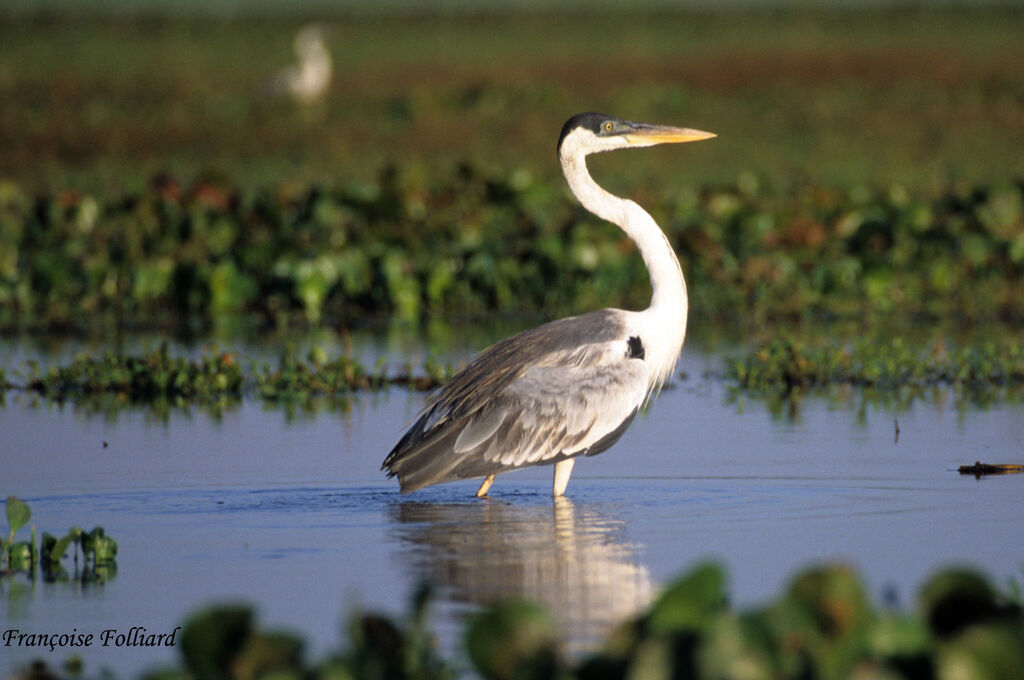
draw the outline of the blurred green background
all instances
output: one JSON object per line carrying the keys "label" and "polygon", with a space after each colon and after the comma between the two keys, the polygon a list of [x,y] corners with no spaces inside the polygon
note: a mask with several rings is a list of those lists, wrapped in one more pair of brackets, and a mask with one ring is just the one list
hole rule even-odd
{"label": "blurred green background", "polygon": [[[371,177],[386,163],[418,161],[429,169],[465,160],[557,176],[553,150],[560,124],[575,111],[600,110],[633,119],[690,125],[719,133],[716,143],[615,157],[611,181],[635,187],[639,177],[667,183],[732,181],[744,170],[782,180],[797,176],[837,183],[899,181],[917,188],[952,177],[986,183],[1024,174],[1024,14],[1020,6],[895,9],[778,9],[762,3],[751,9],[670,9],[668,4],[633,3],[633,10],[406,12],[369,11],[364,4],[216,3],[205,11],[162,11],[171,4],[126,2],[30,11],[0,4],[0,174],[34,188],[138,189],[156,172],[222,172],[241,184],[336,182]],[[335,74],[323,100],[306,107],[263,91],[272,74],[294,61],[291,43],[296,30],[313,20],[324,23]]]}

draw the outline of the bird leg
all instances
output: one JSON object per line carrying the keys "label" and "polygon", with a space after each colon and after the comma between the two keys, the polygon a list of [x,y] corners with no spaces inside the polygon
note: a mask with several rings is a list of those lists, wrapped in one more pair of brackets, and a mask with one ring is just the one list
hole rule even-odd
{"label": "bird leg", "polygon": [[574,464],[574,458],[569,458],[557,462],[554,467],[553,494],[554,497],[559,497],[563,495],[568,483]]}
{"label": "bird leg", "polygon": [[489,489],[493,483],[495,479],[496,475],[492,474],[485,478],[475,495],[479,498],[484,498],[487,494]]}

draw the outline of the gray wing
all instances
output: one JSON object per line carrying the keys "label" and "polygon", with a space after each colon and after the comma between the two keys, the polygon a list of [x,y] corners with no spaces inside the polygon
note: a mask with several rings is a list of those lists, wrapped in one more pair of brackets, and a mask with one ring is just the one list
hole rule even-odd
{"label": "gray wing", "polygon": [[553,462],[578,455],[593,455],[610,447],[628,427],[650,387],[649,369],[643,359],[642,341],[637,336],[630,337],[622,311],[606,310],[557,321],[503,340],[482,353],[429,401],[424,411],[383,462],[390,476],[398,476],[403,492],[454,479],[484,476],[520,467]]}

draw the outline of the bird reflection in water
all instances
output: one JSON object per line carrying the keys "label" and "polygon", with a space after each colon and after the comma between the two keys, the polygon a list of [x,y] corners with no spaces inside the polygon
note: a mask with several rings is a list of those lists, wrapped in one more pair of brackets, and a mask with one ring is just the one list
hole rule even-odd
{"label": "bird reflection in water", "polygon": [[648,571],[638,560],[637,547],[623,540],[623,524],[584,507],[578,508],[565,497],[557,497],[552,504],[530,505],[496,502],[439,504],[419,502],[400,502],[391,507],[398,538],[410,547],[401,554],[413,571],[414,579],[438,584],[442,596],[452,602],[485,605],[502,599],[522,598],[541,603],[560,621],[570,652],[581,652],[596,646],[613,625],[637,613],[651,601],[652,585]]}

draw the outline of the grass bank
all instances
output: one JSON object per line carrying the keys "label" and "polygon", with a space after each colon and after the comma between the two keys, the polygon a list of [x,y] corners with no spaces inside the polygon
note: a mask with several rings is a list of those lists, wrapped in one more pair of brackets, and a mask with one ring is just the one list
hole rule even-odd
{"label": "grass bank", "polygon": [[[389,164],[415,161],[432,173],[458,162],[530,172],[547,180],[557,176],[552,150],[559,127],[569,114],[598,109],[629,118],[693,126],[720,134],[715,143],[676,152],[619,155],[613,163],[624,187],[646,182],[672,188],[703,182],[730,182],[746,170],[783,182],[795,176],[837,185],[899,182],[916,189],[953,179],[988,184],[1024,174],[1023,147],[1024,11],[1012,5],[872,9],[671,11],[637,8],[631,11],[382,14],[334,11],[231,15],[142,12],[18,11],[0,6],[0,177],[23,183],[31,191],[137,192],[155,175],[166,171],[189,180],[204,174],[222,173],[249,189],[288,183],[337,185],[372,178]],[[291,43],[297,28],[312,18],[326,24],[335,77],[324,100],[310,107],[267,96],[266,82],[294,59]]]}

